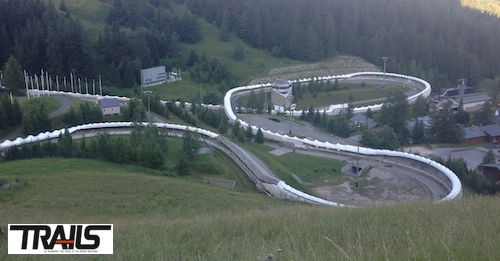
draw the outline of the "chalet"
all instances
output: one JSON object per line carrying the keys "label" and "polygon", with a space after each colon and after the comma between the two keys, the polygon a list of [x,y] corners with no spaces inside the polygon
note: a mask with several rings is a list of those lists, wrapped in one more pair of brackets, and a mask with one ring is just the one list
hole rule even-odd
{"label": "chalet", "polygon": [[468,144],[480,142],[484,142],[485,140],[486,135],[482,128],[478,126],[470,126],[472,127],[468,127],[464,128],[465,134],[465,139],[460,143],[463,144]]}
{"label": "chalet", "polygon": [[479,170],[483,173],[483,175],[493,181],[498,182],[500,181],[500,164],[496,163],[498,164],[483,164],[478,166]]}
{"label": "chalet", "polygon": [[112,115],[116,115],[121,113],[120,109],[120,105],[117,99],[115,98],[111,99],[102,99],[98,101],[101,111],[103,115],[103,116]]}
{"label": "chalet", "polygon": [[489,125],[483,126],[482,128],[486,135],[485,139],[489,142],[495,144],[496,144],[500,143],[500,126],[496,124],[491,124]]}

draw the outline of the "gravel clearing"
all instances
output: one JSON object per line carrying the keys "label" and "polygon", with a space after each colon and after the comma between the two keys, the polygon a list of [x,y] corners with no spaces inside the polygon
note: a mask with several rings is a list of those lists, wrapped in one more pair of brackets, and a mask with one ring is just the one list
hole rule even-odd
{"label": "gravel clearing", "polygon": [[[358,206],[376,205],[406,201],[423,200],[432,200],[432,195],[424,185],[416,180],[403,174],[404,169],[395,168],[390,170],[374,167],[362,175],[359,180],[359,188],[354,188],[355,180],[355,176],[349,176],[351,180],[338,185],[333,184],[317,186],[312,189],[313,193],[317,196],[325,199],[341,203]],[[330,183],[330,180],[325,180],[324,183]]]}

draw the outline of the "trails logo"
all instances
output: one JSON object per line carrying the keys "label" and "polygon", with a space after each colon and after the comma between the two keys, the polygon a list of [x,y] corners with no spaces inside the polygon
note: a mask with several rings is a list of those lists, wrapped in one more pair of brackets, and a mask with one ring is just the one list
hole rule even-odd
{"label": "trails logo", "polygon": [[108,224],[104,225],[74,224],[9,224],[8,243],[8,254],[113,254],[113,224]]}

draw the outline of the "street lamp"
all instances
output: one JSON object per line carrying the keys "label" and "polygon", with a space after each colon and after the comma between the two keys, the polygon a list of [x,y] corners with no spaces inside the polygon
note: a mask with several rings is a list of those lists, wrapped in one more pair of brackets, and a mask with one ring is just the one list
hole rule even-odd
{"label": "street lamp", "polygon": [[383,85],[381,86],[385,87],[385,79],[386,69],[386,65],[388,58],[389,57],[382,57],[382,58],[384,62],[384,70],[383,81]]}
{"label": "street lamp", "polygon": [[296,106],[296,104],[292,103],[293,101],[293,96],[290,96],[289,99],[290,103],[289,112],[289,134],[293,133],[291,131],[292,121],[291,123],[292,119],[292,111],[295,110]]}
{"label": "street lamp", "polygon": [[144,91],[144,94],[146,94],[148,99],[148,117],[150,122],[151,122],[151,118],[150,107],[150,96],[152,93],[152,91]]}
{"label": "street lamp", "polygon": [[357,155],[356,172],[356,180],[355,187],[358,188],[359,186],[359,154],[360,146],[361,134],[360,130],[362,125],[361,121],[356,121],[355,124],[358,129],[359,136],[358,140],[357,149]]}

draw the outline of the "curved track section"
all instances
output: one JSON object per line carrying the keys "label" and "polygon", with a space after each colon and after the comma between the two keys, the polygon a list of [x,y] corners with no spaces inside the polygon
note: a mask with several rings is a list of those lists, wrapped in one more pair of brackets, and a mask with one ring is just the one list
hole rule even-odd
{"label": "curved track section", "polygon": [[[425,168],[428,175],[444,186],[448,188],[450,192],[443,198],[439,201],[449,201],[461,196],[462,190],[462,186],[460,180],[451,170],[440,164],[427,158],[412,154],[397,151],[381,150],[360,147],[359,153],[366,156],[381,158],[382,161],[387,158],[393,160],[389,163],[412,167],[417,164],[421,169]],[[283,135],[266,130],[262,130],[265,138],[271,140],[279,142],[286,142],[294,144],[298,148],[304,148],[324,150],[334,153],[339,152],[356,153],[358,147],[350,145],[334,144],[327,142],[314,141]],[[234,88],[227,92],[224,98],[224,108],[226,115],[231,123],[238,121],[245,128],[249,126],[256,132],[258,128],[238,119],[233,109],[233,104],[234,98],[248,93],[254,90],[272,87],[270,83],[238,87]],[[413,103],[419,96],[428,97],[431,92],[431,88],[430,84],[423,80],[415,77],[397,74],[385,73],[385,81],[390,82],[405,83],[419,90],[416,94],[408,97],[408,102]],[[384,74],[377,72],[364,72],[362,73],[303,79],[292,81],[294,83],[305,83],[314,80],[356,79],[379,80],[384,79]],[[380,110],[383,104],[354,108],[355,113],[360,113],[369,109],[373,110]],[[283,183],[279,189],[289,191]],[[295,111],[291,113],[300,115],[302,111]]]}
{"label": "curved track section", "polygon": [[[229,156],[246,172],[250,179],[256,183],[257,188],[265,192],[269,195],[281,198],[323,205],[334,206],[350,206],[329,201],[306,194],[287,185],[273,174],[267,167],[267,166],[253,155],[221,135],[204,129],[182,125],[163,123],[149,123],[143,122],[142,126],[155,126],[159,128],[165,128],[169,130],[169,135],[176,136],[182,136],[182,132],[189,131],[199,134],[204,141],[213,146],[221,150]],[[121,134],[125,133],[124,129],[131,131],[135,123],[131,122],[114,122],[110,123],[97,123],[75,126],[68,129],[68,133],[81,135],[85,133],[92,133],[94,134],[105,131],[111,132],[116,131]],[[59,135],[65,133],[65,129],[61,129],[50,132],[41,133],[35,136],[31,135],[25,138],[18,138],[13,141],[6,141],[0,144],[0,151],[9,149],[11,147],[17,146],[28,143],[45,141],[46,140],[57,139]]]}
{"label": "curved track section", "polygon": [[[247,174],[256,184],[258,188],[275,197],[330,206],[350,206],[326,200],[298,191],[278,178],[268,169],[266,165],[252,154],[220,135],[207,130],[181,125],[157,123],[151,123],[159,128],[166,128],[172,131],[190,131],[199,133],[204,140],[211,145],[220,149],[232,158]],[[426,170],[428,175],[450,190],[449,194],[439,201],[452,200],[460,196],[462,189],[460,181],[454,173],[442,165],[426,158],[411,154],[393,151],[364,148],[360,148],[360,154],[393,164],[405,166],[419,167]],[[419,96],[429,97],[431,90],[430,84],[423,80],[414,77],[388,73],[384,74],[377,72],[366,72],[344,75],[302,79],[293,82],[304,83],[314,80],[332,80],[336,79],[343,80],[383,80],[387,82],[405,83],[420,91],[416,94],[408,97],[408,101],[412,103]],[[263,130],[264,137],[269,140],[280,142],[288,142],[294,144],[298,148],[305,148],[330,152],[355,153],[358,146],[335,144],[327,142],[314,141],[281,135],[267,130]],[[233,100],[237,97],[250,92],[255,89],[270,89],[271,84],[260,84],[233,88],[227,92],[224,98],[224,110],[230,122],[240,121],[242,126],[246,127],[250,124],[238,119],[233,110]],[[58,138],[64,130],[41,133],[36,136],[30,136],[0,143],[0,150],[4,150],[21,144]],[[67,129],[71,133],[86,131],[101,131],[106,129],[131,128],[134,124],[130,122],[116,122],[114,123],[98,123],[77,126]],[[381,109],[382,104],[372,106],[353,108],[356,113],[365,112],[369,107],[372,111]],[[105,97],[86,94],[68,93],[58,92],[62,94],[66,94],[80,98],[105,98]],[[106,96],[123,101],[129,101],[128,97]],[[252,126],[253,131],[257,132],[258,127]],[[330,110],[326,113],[333,114],[335,110]],[[213,106],[218,110],[221,106]],[[148,126],[150,123],[141,123]],[[296,111],[292,113],[302,113]]]}

